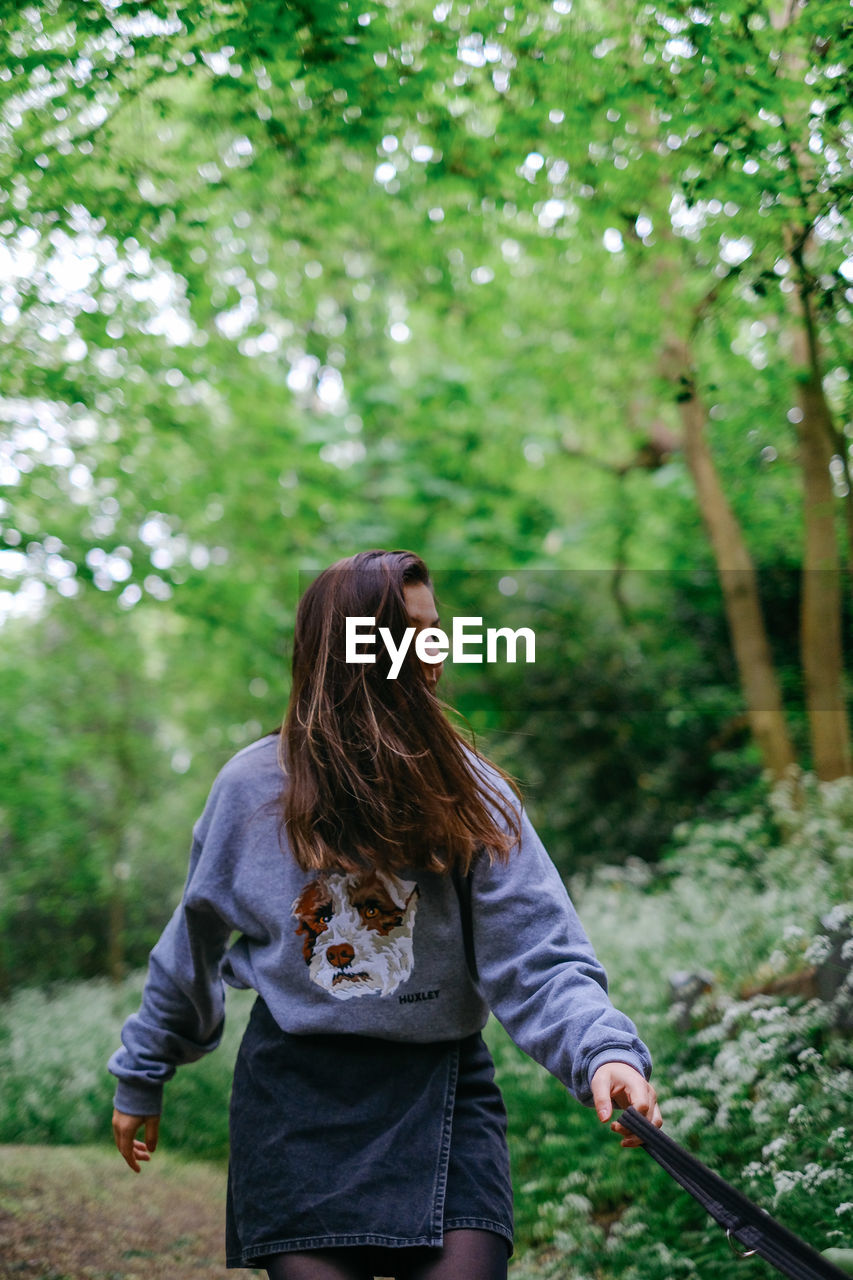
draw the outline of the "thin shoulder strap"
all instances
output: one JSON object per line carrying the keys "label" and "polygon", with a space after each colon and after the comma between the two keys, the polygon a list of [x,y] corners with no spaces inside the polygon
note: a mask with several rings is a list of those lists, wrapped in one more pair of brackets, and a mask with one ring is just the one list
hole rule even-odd
{"label": "thin shoulder strap", "polygon": [[462,875],[458,870],[454,869],[452,877],[459,903],[465,953],[467,966],[474,981],[479,978],[474,947],[471,871],[466,875]]}

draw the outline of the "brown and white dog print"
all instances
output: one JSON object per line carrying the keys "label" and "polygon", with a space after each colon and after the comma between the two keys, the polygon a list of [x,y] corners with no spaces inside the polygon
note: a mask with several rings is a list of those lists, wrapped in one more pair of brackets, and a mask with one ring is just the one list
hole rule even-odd
{"label": "brown and white dog print", "polygon": [[310,979],[334,997],[344,1000],[372,993],[388,996],[411,975],[414,963],[413,933],[418,893],[417,883],[383,872],[371,871],[358,874],[326,873],[308,883],[292,905],[292,913],[299,922],[296,933],[303,936],[303,955],[308,966]]}

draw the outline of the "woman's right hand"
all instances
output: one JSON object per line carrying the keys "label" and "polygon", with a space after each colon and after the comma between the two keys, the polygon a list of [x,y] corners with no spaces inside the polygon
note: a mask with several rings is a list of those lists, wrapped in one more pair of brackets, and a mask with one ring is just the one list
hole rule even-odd
{"label": "woman's right hand", "polygon": [[[137,1174],[140,1170],[140,1161],[148,1161],[157,1144],[160,1115],[136,1116],[114,1110],[112,1120],[113,1133],[118,1149],[130,1168]],[[138,1140],[135,1136],[144,1125],[145,1141]]]}

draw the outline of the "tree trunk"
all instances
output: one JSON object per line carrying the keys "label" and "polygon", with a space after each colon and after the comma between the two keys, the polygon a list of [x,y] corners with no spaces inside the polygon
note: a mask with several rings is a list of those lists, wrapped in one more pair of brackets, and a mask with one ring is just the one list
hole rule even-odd
{"label": "tree trunk", "polygon": [[125,976],[125,952],[124,948],[125,930],[125,895],[123,882],[114,874],[112,891],[109,903],[107,958],[108,973],[113,982],[121,982]]}
{"label": "tree trunk", "polygon": [[[819,778],[827,780],[851,774],[850,730],[845,701],[841,622],[843,605],[841,563],[835,519],[835,498],[829,468],[838,440],[822,384],[822,364],[812,298],[813,279],[805,261],[814,214],[803,194],[800,212],[801,227],[790,225],[785,232],[785,249],[795,269],[795,290],[788,295],[794,320],[793,353],[798,379],[798,400],[801,417],[797,430],[803,487],[804,527],[801,620],[801,654],[814,769]],[[812,158],[792,128],[791,158],[803,192],[814,183]],[[796,0],[787,0],[778,8],[771,7],[771,22],[778,31],[794,23],[799,9]],[[785,60],[790,71],[806,74],[805,60],[789,49]]]}
{"label": "tree trunk", "polygon": [[[734,656],[752,737],[757,746],[765,769],[778,781],[797,761],[786,722],[783,701],[764,621],[756,571],[739,522],[725,494],[705,433],[707,414],[696,387],[690,342],[676,335],[689,318],[680,297],[682,291],[677,260],[661,253],[654,268],[660,284],[663,335],[669,329],[660,354],[661,371],[678,387],[677,402],[683,430],[685,455],[716,563]],[[671,247],[675,240],[667,214],[658,233]],[[694,325],[702,312],[693,309]],[[652,135],[656,130],[656,123],[648,120]]]}
{"label": "tree trunk", "polygon": [[792,254],[798,270],[796,297],[799,321],[794,331],[793,355],[797,370],[800,419],[797,430],[803,487],[804,531],[801,620],[801,654],[814,769],[820,779],[828,780],[851,774],[850,730],[845,702],[842,636],[842,570],[835,516],[836,500],[829,466],[834,455],[834,428],[822,384],[820,356],[807,275],[799,252]]}
{"label": "tree trunk", "polygon": [[750,727],[766,768],[779,780],[796,761],[785,720],[782,699],[764,623],[755,568],[738,521],[723,490],[705,434],[707,415],[696,389],[689,346],[681,339],[671,339],[667,344],[665,358],[666,372],[680,387],[678,402],[684,432],[685,454],[716,561],[741,686],[745,696]]}

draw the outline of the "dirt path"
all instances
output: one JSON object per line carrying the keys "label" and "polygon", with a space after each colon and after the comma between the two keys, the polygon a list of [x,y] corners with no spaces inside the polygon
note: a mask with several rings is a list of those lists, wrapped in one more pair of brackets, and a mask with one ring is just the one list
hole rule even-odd
{"label": "dirt path", "polygon": [[[237,1280],[266,1280],[265,1270],[226,1270],[224,1265],[225,1169],[213,1164],[187,1161],[160,1150],[138,1176],[127,1169],[116,1152],[100,1147],[0,1145],[0,1280],[185,1280]],[[517,1260],[510,1273],[517,1280],[548,1275],[568,1280],[568,1271],[528,1269]]]}
{"label": "dirt path", "polygon": [[225,1170],[205,1163],[190,1164],[160,1151],[139,1176],[126,1169],[117,1154],[103,1148],[0,1146],[0,1280],[175,1280],[182,1275],[199,1280],[225,1280],[243,1274],[249,1277],[265,1276],[264,1271],[227,1272],[224,1265]]}

